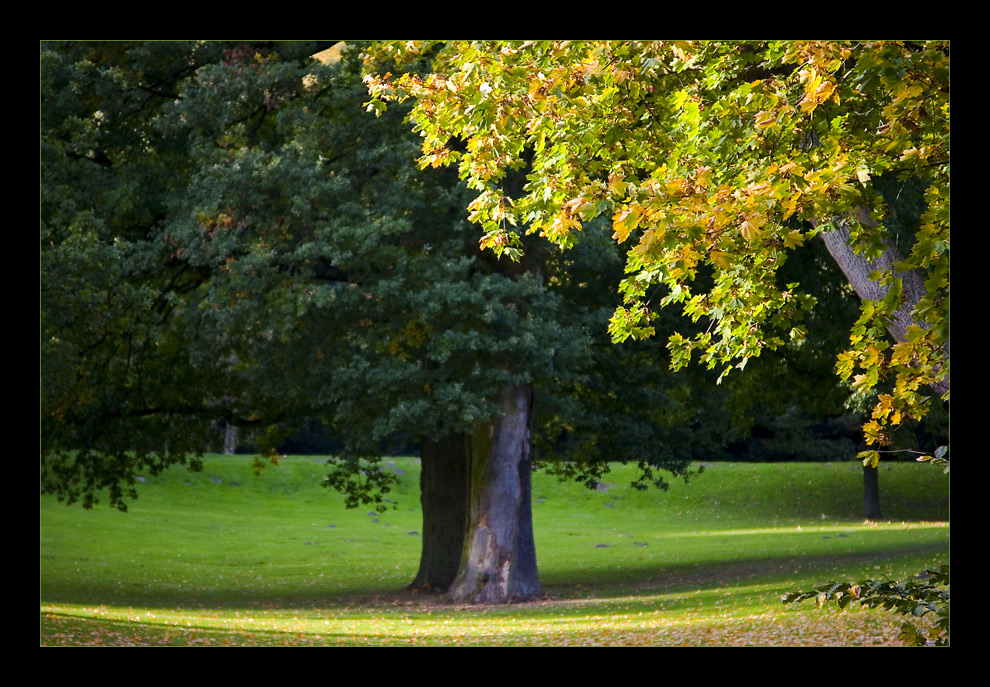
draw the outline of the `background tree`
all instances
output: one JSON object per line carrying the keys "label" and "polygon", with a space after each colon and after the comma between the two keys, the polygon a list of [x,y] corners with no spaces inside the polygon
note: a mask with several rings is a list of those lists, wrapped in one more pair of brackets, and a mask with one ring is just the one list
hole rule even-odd
{"label": "background tree", "polygon": [[[653,336],[656,307],[680,303],[686,315],[709,326],[689,337],[674,333],[669,342],[675,366],[683,366],[697,350],[703,363],[726,372],[805,334],[795,319],[815,304],[793,284],[780,285],[775,277],[792,252],[819,233],[863,300],[861,315],[850,331],[849,349],[839,355],[838,373],[864,394],[883,378],[894,381],[891,393],[881,393],[863,430],[868,445],[890,446],[891,428],[926,415],[932,394],[921,391],[926,386],[948,400],[949,53],[945,42],[692,42],[464,41],[440,45],[414,42],[380,44],[368,53],[370,108],[381,113],[387,100],[415,99],[414,120],[423,137],[423,166],[455,164],[476,193],[471,216],[483,226],[483,245],[518,259],[521,233],[535,232],[565,246],[574,245],[583,222],[601,215],[611,216],[616,242],[636,241],[627,253],[627,277],[619,284],[627,302],[615,312],[610,329],[616,341]],[[920,180],[925,187],[923,221],[909,249],[901,254],[892,242],[878,180]],[[434,51],[432,75],[403,73],[395,77],[376,66],[382,59],[406,59],[427,50]],[[525,197],[509,199],[500,191],[499,180],[531,158]],[[713,282],[701,288],[696,279],[701,269],[710,269]],[[876,465],[879,451],[861,452],[865,464]],[[653,293],[662,284],[663,296],[657,303]]]}

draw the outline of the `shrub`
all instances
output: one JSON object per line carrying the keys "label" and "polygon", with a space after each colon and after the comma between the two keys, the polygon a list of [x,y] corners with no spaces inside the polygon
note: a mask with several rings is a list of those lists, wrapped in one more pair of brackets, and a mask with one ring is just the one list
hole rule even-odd
{"label": "shrub", "polygon": [[792,592],[783,598],[783,603],[794,603],[809,599],[815,599],[819,607],[831,602],[843,608],[854,602],[869,607],[879,607],[915,618],[920,618],[930,613],[935,613],[937,617],[933,628],[927,632],[910,621],[902,623],[900,638],[911,644],[919,646],[948,646],[950,618],[949,609],[949,565],[942,565],[938,571],[926,570],[907,582],[896,582],[888,580],[867,580],[857,583],[824,583],[809,591]]}

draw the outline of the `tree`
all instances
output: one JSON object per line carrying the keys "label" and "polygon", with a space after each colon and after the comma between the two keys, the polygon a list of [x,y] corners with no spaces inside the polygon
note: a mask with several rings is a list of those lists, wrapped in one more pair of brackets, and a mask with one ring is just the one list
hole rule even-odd
{"label": "tree", "polygon": [[[837,372],[860,394],[874,389],[882,378],[894,381],[891,393],[880,393],[863,433],[871,449],[860,454],[865,464],[876,466],[881,448],[890,444],[892,428],[925,415],[933,392],[948,401],[949,359],[949,50],[947,42],[858,41],[854,42],[796,41],[692,42],[460,41],[381,43],[366,53],[371,110],[383,112],[388,101],[416,100],[412,118],[422,137],[422,166],[456,165],[475,193],[471,217],[482,226],[482,245],[517,260],[522,254],[520,235],[534,232],[566,247],[578,243],[583,222],[610,215],[617,243],[632,242],[620,288],[626,302],[616,310],[609,329],[616,341],[653,336],[657,308],[679,303],[689,318],[709,325],[694,335],[671,334],[668,344],[676,367],[686,365],[696,351],[708,367],[722,366],[722,376],[768,350],[805,336],[798,318],[815,304],[795,284],[779,285],[775,275],[791,253],[819,234],[863,300],[860,318],[851,329],[848,349],[838,355]],[[923,221],[907,251],[898,251],[888,230],[888,206],[878,189],[881,181],[916,179],[925,185]],[[524,196],[510,199],[499,187],[504,175],[526,164],[529,170]],[[430,52],[433,72],[427,76],[402,71],[403,60]],[[395,60],[397,76],[378,65]],[[698,275],[711,275],[700,289]]]}
{"label": "tree", "polygon": [[[418,145],[395,109],[380,120],[365,114],[356,54],[348,50],[326,63],[310,59],[326,45],[307,43],[59,43],[42,45],[42,434],[42,489],[90,508],[104,488],[112,505],[125,510],[138,471],[190,464],[216,439],[215,423],[258,430],[269,459],[287,431],[311,417],[323,419],[345,445],[331,461],[325,484],[346,493],[348,504],[386,508],[383,497],[395,477],[378,467],[383,445],[402,431],[422,439],[424,548],[415,586],[447,590],[458,600],[507,601],[539,594],[529,492],[532,434],[539,437],[545,452],[561,455],[576,445],[557,440],[565,430],[587,437],[571,455],[586,454],[591,441],[623,449],[609,457],[628,458],[634,438],[647,470],[685,471],[688,459],[666,455],[649,431],[616,439],[606,420],[631,409],[602,403],[586,414],[577,400],[605,349],[600,282],[570,277],[574,265],[591,274],[602,264],[619,266],[615,252],[588,251],[580,261],[537,236],[529,238],[521,261],[498,260],[482,248],[465,216],[466,192],[451,172],[419,171],[412,164]],[[584,475],[601,475],[602,465],[590,465]]]}

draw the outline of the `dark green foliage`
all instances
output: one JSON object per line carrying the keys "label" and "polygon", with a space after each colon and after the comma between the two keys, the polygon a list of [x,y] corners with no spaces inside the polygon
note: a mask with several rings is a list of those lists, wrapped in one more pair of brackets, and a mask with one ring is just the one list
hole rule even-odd
{"label": "dark green foliage", "polygon": [[717,391],[698,393],[704,372],[690,369],[676,374],[669,371],[669,357],[662,341],[652,340],[613,344],[607,332],[608,320],[620,298],[612,286],[622,275],[621,255],[606,230],[595,222],[584,228],[584,240],[568,250],[548,253],[543,269],[548,286],[563,300],[562,313],[583,338],[566,342],[571,346],[564,359],[571,364],[558,367],[550,380],[536,387],[534,440],[538,460],[563,477],[575,478],[593,488],[607,470],[607,461],[633,461],[641,467],[638,483],[667,487],[659,469],[684,476],[691,461],[715,456],[708,439],[717,432],[702,419],[708,410],[717,417],[723,396]]}
{"label": "dark green foliage", "polygon": [[873,609],[877,607],[915,618],[920,618],[930,613],[935,613],[937,617],[933,633],[926,633],[907,620],[902,626],[901,638],[918,646],[932,645],[946,647],[949,643],[950,619],[949,603],[950,565],[943,565],[937,570],[927,570],[915,577],[904,582],[868,579],[857,583],[825,583],[817,586],[811,591],[793,592],[784,597],[783,603],[787,604],[815,598],[820,607],[826,603],[835,603],[842,609],[854,602]]}
{"label": "dark green foliage", "polygon": [[[134,470],[156,471],[216,446],[218,421],[254,431],[253,440],[270,459],[288,433],[316,417],[343,443],[329,468],[328,485],[348,493],[349,504],[380,504],[391,477],[376,466],[396,437],[435,437],[467,431],[497,415],[499,394],[507,384],[533,384],[543,409],[537,423],[558,457],[643,460],[646,467],[684,469],[691,456],[659,438],[655,427],[682,427],[659,412],[669,386],[665,366],[639,370],[645,352],[608,345],[604,327],[615,298],[601,268],[620,268],[615,252],[564,252],[534,238],[524,268],[481,251],[467,218],[465,189],[450,170],[417,170],[418,138],[408,130],[399,107],[378,118],[365,113],[357,50],[330,66],[305,58],[326,45],[289,43],[55,43],[42,45],[42,488],[92,506],[96,490],[108,488],[111,505],[123,509]],[[565,430],[594,452],[558,440]]]}
{"label": "dark green foliage", "polygon": [[251,428],[291,422],[327,406],[319,396],[321,377],[309,373],[312,361],[340,342],[329,338],[351,325],[356,313],[340,313],[334,301],[363,302],[349,269],[370,270],[379,235],[400,236],[401,223],[385,220],[394,207],[371,214],[337,145],[349,153],[362,148],[361,133],[351,128],[344,143],[332,118],[319,118],[314,107],[327,113],[348,112],[360,90],[359,80],[339,78],[340,70],[306,59],[322,46],[313,44],[119,43],[42,45],[42,486],[70,501],[80,497],[90,506],[94,490],[108,486],[112,505],[123,507],[120,485],[142,466],[154,471],[210,446],[216,419]]}

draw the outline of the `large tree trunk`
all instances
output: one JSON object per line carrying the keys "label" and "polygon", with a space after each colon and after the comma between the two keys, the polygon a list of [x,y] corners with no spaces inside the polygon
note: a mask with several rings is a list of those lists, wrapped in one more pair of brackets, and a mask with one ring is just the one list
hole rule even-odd
{"label": "large tree trunk", "polygon": [[468,436],[461,434],[454,434],[438,439],[422,439],[420,446],[421,472],[420,483],[423,518],[421,559],[418,574],[408,588],[439,593],[447,592],[459,569],[464,548],[464,539],[468,524]]}
{"label": "large tree trunk", "polygon": [[473,603],[503,603],[529,600],[540,595],[532,521],[531,492],[530,426],[532,410],[532,389],[528,386],[509,386],[504,391],[502,401],[503,415],[489,427],[479,428],[471,439],[469,469],[469,523],[459,572],[450,589],[449,596],[453,601]]}
{"label": "large tree trunk", "polygon": [[[838,229],[821,234],[828,250],[861,299],[879,301],[889,293],[889,287],[873,281],[869,276],[872,271],[890,269],[902,282],[902,301],[901,306],[888,326],[888,331],[896,342],[907,341],[907,328],[911,325],[928,326],[914,320],[911,314],[915,306],[926,291],[922,275],[915,271],[899,272],[893,265],[902,259],[895,246],[890,245],[877,260],[869,260],[865,256],[855,253],[849,244],[850,230],[846,224],[842,224]],[[932,386],[940,396],[948,390],[948,383],[942,380]],[[868,222],[865,213],[861,213],[860,222]],[[948,342],[945,343],[945,359],[949,356]]]}

